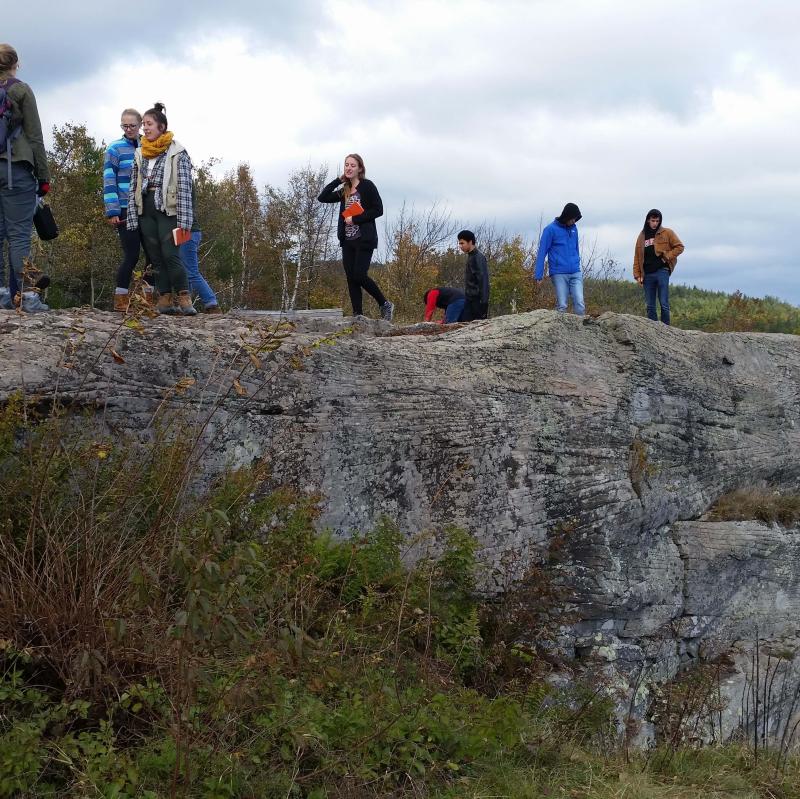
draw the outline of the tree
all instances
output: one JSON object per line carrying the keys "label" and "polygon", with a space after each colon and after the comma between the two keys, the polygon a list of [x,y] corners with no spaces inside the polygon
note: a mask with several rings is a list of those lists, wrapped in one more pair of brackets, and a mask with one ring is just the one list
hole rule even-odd
{"label": "tree", "polygon": [[60,237],[50,242],[34,241],[32,255],[39,268],[50,273],[55,278],[47,299],[55,306],[88,304],[94,305],[113,294],[118,253],[117,235],[105,221],[103,209],[103,163],[105,147],[88,134],[86,126],[69,123],[53,130],[53,148],[48,153],[53,188],[48,199],[60,229]]}
{"label": "tree", "polygon": [[281,279],[281,308],[291,310],[301,305],[306,308],[310,306],[320,271],[334,259],[336,254],[335,231],[337,205],[320,203],[317,199],[327,180],[328,166],[323,164],[315,168],[309,165],[291,173],[286,190],[271,186],[265,186],[264,197],[267,230],[277,258]]}
{"label": "tree", "polygon": [[400,314],[415,315],[425,290],[437,284],[442,246],[453,239],[457,229],[448,211],[441,209],[435,204],[425,212],[419,213],[403,203],[397,217],[386,225],[387,252],[385,262],[385,279],[384,292],[396,305]]}
{"label": "tree", "polygon": [[532,278],[532,252],[521,236],[517,236],[509,241],[505,241],[494,248],[493,257],[490,263],[490,308],[493,316],[527,311],[536,307],[537,292],[535,283]]}
{"label": "tree", "polygon": [[240,272],[237,284],[232,281],[231,288],[232,304],[240,304],[247,308],[247,301],[253,280],[261,274],[260,264],[253,251],[257,249],[262,239],[263,216],[260,202],[249,164],[241,162],[235,170],[226,177],[230,208],[236,225],[240,262]]}

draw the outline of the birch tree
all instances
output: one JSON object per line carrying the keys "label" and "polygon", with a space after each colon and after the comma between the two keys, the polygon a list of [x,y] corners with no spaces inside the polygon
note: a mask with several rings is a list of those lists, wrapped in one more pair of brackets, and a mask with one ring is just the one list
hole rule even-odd
{"label": "birch tree", "polygon": [[300,306],[307,308],[321,265],[338,256],[335,237],[337,205],[323,204],[316,199],[327,181],[328,166],[313,167],[308,165],[291,173],[286,189],[267,185],[264,192],[264,202],[266,213],[266,224],[271,243],[277,255],[281,279],[281,305],[283,310],[293,310]]}

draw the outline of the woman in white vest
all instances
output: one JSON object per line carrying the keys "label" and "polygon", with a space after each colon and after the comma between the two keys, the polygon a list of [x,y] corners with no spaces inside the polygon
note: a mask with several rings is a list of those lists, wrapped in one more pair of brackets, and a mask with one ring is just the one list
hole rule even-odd
{"label": "woman in white vest", "polygon": [[135,152],[127,217],[128,230],[140,228],[144,246],[152,261],[159,295],[157,306],[158,313],[192,315],[196,314],[189,291],[188,277],[175,241],[190,238],[193,220],[191,160],[185,149],[167,129],[168,123],[163,104],[157,103],[142,116],[143,136],[140,147]]}

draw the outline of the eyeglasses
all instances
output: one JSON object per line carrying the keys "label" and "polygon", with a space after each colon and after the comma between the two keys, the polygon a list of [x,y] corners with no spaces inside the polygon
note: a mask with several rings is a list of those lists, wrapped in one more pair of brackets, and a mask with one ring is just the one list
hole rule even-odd
{"label": "eyeglasses", "polygon": [[119,126],[123,129],[137,129],[141,127],[141,123],[133,124],[124,124],[124,123]]}

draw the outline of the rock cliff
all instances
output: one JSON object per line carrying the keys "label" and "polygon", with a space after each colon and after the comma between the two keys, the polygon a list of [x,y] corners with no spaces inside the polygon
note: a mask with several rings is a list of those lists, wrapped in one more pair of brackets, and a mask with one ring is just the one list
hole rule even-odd
{"label": "rock cliff", "polygon": [[[397,328],[378,322],[311,318],[298,323],[279,347],[262,321],[241,316],[142,320],[129,326],[102,312],[66,311],[30,316],[0,313],[0,402],[19,388],[46,404],[56,399],[91,413],[107,430],[146,431],[157,408],[188,415],[204,440],[205,473],[267,457],[273,485],[288,484],[322,496],[320,524],[342,535],[370,528],[382,514],[412,535],[456,523],[473,532],[479,541],[485,591],[501,593],[539,564],[563,592],[568,610],[556,646],[567,661],[599,663],[633,691],[633,675],[647,673],[649,681],[669,680],[686,661],[714,657],[759,634],[780,638],[796,633],[800,586],[797,562],[800,532],[754,523],[715,523],[701,519],[720,494],[761,483],[788,492],[800,491],[800,339],[789,335],[700,333],[669,328],[640,318],[610,314],[589,320],[542,310],[443,330],[431,325]],[[637,708],[647,705],[646,692],[634,697]]]}

